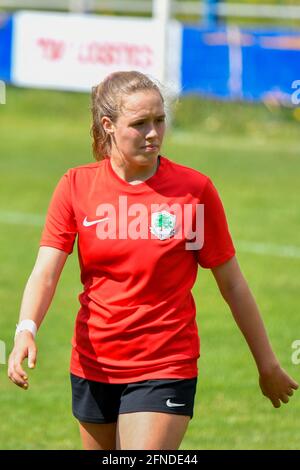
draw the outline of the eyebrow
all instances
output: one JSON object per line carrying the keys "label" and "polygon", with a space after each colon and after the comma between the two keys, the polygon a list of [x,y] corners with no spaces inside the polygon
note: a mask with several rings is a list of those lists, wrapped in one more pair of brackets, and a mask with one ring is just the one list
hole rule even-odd
{"label": "eyebrow", "polygon": [[[149,116],[142,116],[133,118],[132,119],[131,121],[134,122],[142,120],[146,120],[149,119]],[[166,116],[165,112],[164,114],[158,115],[154,117],[158,118],[165,118]]]}

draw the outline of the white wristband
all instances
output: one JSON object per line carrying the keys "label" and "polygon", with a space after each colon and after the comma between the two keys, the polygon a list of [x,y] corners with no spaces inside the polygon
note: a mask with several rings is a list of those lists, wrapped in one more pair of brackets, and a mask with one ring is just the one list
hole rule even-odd
{"label": "white wristband", "polygon": [[23,320],[18,324],[16,326],[15,339],[17,335],[17,334],[21,332],[22,331],[27,330],[31,332],[34,338],[35,338],[37,331],[37,327],[36,323],[32,320]]}

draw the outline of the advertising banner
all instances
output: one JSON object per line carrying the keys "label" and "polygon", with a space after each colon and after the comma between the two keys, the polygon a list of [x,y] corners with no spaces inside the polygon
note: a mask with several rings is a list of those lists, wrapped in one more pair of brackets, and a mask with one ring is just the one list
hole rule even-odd
{"label": "advertising banner", "polygon": [[[149,18],[110,17],[106,16],[56,13],[24,12],[14,14],[14,33],[12,79],[15,84],[23,86],[84,91],[90,91],[91,86],[95,85],[111,72],[118,70],[138,70],[162,81],[161,58],[162,52],[160,31],[156,20]],[[181,25],[175,21],[170,24],[169,33],[172,40],[172,53],[168,60],[170,72],[168,79],[176,89],[180,89],[181,31]]]}

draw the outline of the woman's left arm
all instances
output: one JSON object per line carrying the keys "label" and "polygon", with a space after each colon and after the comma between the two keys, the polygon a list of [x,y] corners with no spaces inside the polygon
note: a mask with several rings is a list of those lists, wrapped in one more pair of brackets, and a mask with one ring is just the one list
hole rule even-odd
{"label": "woman's left arm", "polygon": [[259,375],[259,383],[263,394],[270,399],[275,408],[280,407],[281,402],[286,403],[289,401],[289,396],[293,396],[293,389],[296,390],[298,385],[281,367],[272,349],[256,302],[241,271],[235,256],[227,262],[211,269],[223,297],[229,306],[236,322],[244,336],[252,353],[258,369]]}

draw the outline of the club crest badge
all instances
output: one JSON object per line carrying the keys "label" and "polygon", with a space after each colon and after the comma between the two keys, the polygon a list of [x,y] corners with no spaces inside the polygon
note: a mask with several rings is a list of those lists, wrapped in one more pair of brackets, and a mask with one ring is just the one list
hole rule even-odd
{"label": "club crest badge", "polygon": [[166,211],[162,211],[160,212],[156,212],[151,214],[151,223],[150,232],[154,235],[161,240],[164,240],[172,237],[175,233],[176,216]]}

